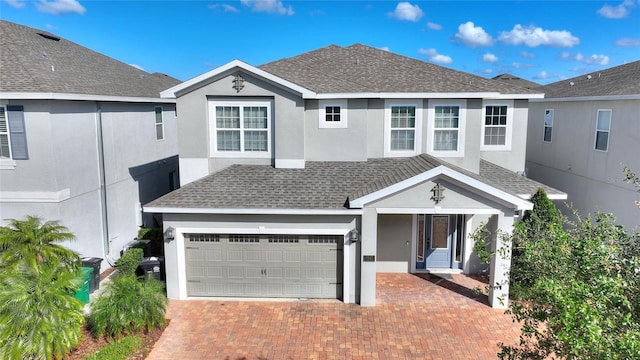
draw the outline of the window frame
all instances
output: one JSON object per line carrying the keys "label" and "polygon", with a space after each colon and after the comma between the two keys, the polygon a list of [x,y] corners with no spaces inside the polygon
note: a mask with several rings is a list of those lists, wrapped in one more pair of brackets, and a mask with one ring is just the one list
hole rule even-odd
{"label": "window frame", "polygon": [[[329,128],[347,128],[348,114],[348,101],[345,99],[333,99],[329,100],[319,100],[318,105],[319,103],[319,121],[318,125],[320,129]],[[340,107],[340,121],[326,121],[326,107]]]}
{"label": "window frame", "polygon": [[[553,130],[555,118],[555,109],[545,109],[545,112],[543,120],[543,142],[548,143],[552,143],[553,135]],[[546,122],[547,118],[547,113],[550,112],[551,116],[551,124],[548,126]],[[547,132],[547,128],[550,128],[550,133],[549,138],[547,141],[546,136]]]}
{"label": "window frame", "polygon": [[[514,100],[492,100],[490,101],[483,101],[481,123],[481,130],[480,151],[510,151],[512,147],[513,116]],[[493,145],[485,145],[485,132],[487,125],[485,124],[486,118],[486,109],[490,106],[506,106],[507,108],[505,131],[505,144]]]}
{"label": "window frame", "polygon": [[[163,110],[164,110],[162,106],[155,106],[154,109],[154,119],[155,127],[156,141],[163,141],[165,138],[164,114]],[[158,122],[158,115],[160,115],[160,122]],[[158,126],[160,126],[160,135],[158,131],[158,130]],[[160,110],[158,113],[158,109]]]}
{"label": "window frame", "polygon": [[[466,119],[467,101],[464,99],[454,99],[448,100],[437,99],[433,100],[429,100],[427,111],[427,153],[437,157],[464,157],[466,128]],[[459,109],[458,114],[458,125],[457,129],[458,133],[458,139],[457,150],[435,150],[435,132],[439,130],[454,129],[452,128],[435,128],[435,111],[436,107],[455,107],[456,105]]]}
{"label": "window frame", "polygon": [[[611,134],[611,126],[613,118],[612,117],[612,109],[597,109],[596,116],[595,126],[594,141],[593,150],[601,152],[608,152],[610,142]],[[598,122],[600,118],[600,112],[609,112],[609,125],[607,130],[598,130]],[[607,134],[607,138],[606,149],[597,149],[598,132],[603,132]]]}
{"label": "window frame", "polygon": [[[208,101],[209,111],[209,141],[210,145],[209,150],[210,156],[215,157],[246,158],[270,158],[272,151],[272,131],[273,111],[272,100],[268,99],[212,99]],[[240,151],[224,151],[218,150],[217,143],[217,136],[216,107],[218,106],[239,107],[240,121]],[[246,151],[244,144],[244,136],[246,129],[244,128],[243,107],[267,107],[267,125],[266,129],[267,135],[267,151]],[[247,129],[250,131],[256,129]]]}
{"label": "window frame", "polygon": [[13,156],[11,147],[11,138],[9,124],[9,116],[8,111],[6,105],[2,104],[0,104],[0,108],[3,110],[6,127],[6,132],[0,132],[0,136],[6,135],[7,139],[7,143],[8,147],[9,155],[8,157],[4,157],[0,156],[0,161],[5,162],[12,162],[13,160]]}
{"label": "window frame", "polygon": [[[405,157],[414,156],[420,154],[422,150],[422,141],[423,103],[422,99],[408,100],[391,99],[393,100],[385,100],[384,115],[384,157]],[[411,106],[415,107],[414,141],[414,150],[391,150],[391,131],[393,130],[391,127],[391,115],[393,107],[406,107]]]}

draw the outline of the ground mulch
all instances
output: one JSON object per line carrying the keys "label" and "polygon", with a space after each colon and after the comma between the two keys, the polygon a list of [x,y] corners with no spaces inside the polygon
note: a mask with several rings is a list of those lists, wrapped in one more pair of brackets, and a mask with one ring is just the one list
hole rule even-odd
{"label": "ground mulch", "polygon": [[[94,338],[87,327],[84,327],[82,334],[82,339],[79,345],[69,354],[63,359],[68,360],[81,360],[92,354],[93,354],[114,341],[114,340],[103,337],[99,339]],[[142,345],[136,352],[127,358],[128,360],[141,359],[145,359],[153,348],[156,342],[162,334],[169,321],[168,319],[164,326],[156,328],[148,332],[137,334],[142,337]]]}

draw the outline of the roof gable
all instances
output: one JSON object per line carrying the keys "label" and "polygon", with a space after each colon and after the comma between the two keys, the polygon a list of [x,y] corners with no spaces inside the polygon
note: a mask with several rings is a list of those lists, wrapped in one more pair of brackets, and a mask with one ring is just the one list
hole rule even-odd
{"label": "roof gable", "polygon": [[2,66],[0,73],[0,93],[20,93],[77,94],[118,97],[130,97],[159,98],[160,91],[178,83],[177,79],[158,73],[151,74],[57,36],[48,32],[9,22],[0,20],[0,62]]}

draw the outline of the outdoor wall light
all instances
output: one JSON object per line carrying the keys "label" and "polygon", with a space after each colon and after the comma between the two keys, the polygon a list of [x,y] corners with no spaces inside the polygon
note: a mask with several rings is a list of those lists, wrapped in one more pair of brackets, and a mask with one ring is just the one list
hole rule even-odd
{"label": "outdoor wall light", "polygon": [[358,242],[360,238],[360,235],[357,229],[354,228],[354,229],[349,232],[349,238],[351,242]]}
{"label": "outdoor wall light", "polygon": [[175,239],[175,229],[172,227],[168,227],[165,232],[166,239],[170,241]]}

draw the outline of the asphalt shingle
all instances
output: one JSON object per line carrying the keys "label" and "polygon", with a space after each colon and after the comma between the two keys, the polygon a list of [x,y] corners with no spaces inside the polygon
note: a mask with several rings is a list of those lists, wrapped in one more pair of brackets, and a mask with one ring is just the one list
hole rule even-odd
{"label": "asphalt shingle", "polygon": [[159,92],[179,83],[179,80],[160,73],[149,73],[69,41],[51,33],[6,21],[0,19],[0,92],[57,93],[159,98]]}
{"label": "asphalt shingle", "polygon": [[423,153],[415,157],[405,158],[372,159],[362,162],[307,162],[305,169],[281,169],[265,165],[233,165],[221,171],[196,181],[149,203],[145,207],[238,209],[246,208],[257,209],[345,209],[346,202],[382,189],[437,167],[443,165],[514,195],[533,194],[539,187],[543,187],[548,194],[563,194],[561,192],[516,174],[486,161],[481,161],[479,175],[456,167]]}

